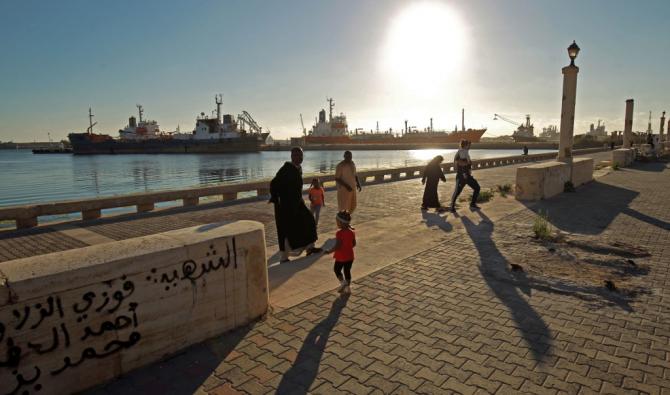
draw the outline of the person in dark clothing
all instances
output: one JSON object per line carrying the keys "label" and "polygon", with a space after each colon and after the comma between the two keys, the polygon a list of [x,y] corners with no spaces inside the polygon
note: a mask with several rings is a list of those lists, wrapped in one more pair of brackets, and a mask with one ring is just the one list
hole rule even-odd
{"label": "person in dark clothing", "polygon": [[650,133],[648,133],[647,136],[647,144],[651,145],[652,151],[654,148],[654,142],[653,135]]}
{"label": "person in dark clothing", "polygon": [[614,150],[615,146],[615,142],[613,141],[611,141],[610,146],[611,150]]}
{"label": "person in dark clothing", "polygon": [[442,207],[439,201],[438,190],[438,185],[440,180],[446,183],[446,178],[442,170],[441,165],[444,159],[442,156],[438,155],[430,161],[428,165],[425,168],[423,173],[422,182],[425,186],[421,208],[422,210],[426,210],[429,208],[435,208],[441,211]]}
{"label": "person in dark clothing", "polygon": [[289,262],[289,252],[299,256],[305,248],[308,255],[322,250],[314,247],[314,243],[317,239],[316,223],[314,218],[304,202],[302,195],[303,182],[301,164],[303,160],[303,154],[302,149],[296,147],[291,150],[291,162],[285,162],[271,182],[270,187],[271,198],[268,203],[273,203],[275,208],[275,218],[278,242],[281,253],[281,262]]}
{"label": "person in dark clothing", "polygon": [[529,152],[527,145],[524,145],[523,148],[523,155],[528,155],[528,150]]}
{"label": "person in dark clothing", "polygon": [[[450,212],[455,213],[456,211],[455,206],[456,200],[466,185],[470,186],[473,190],[472,201],[471,199],[470,208],[475,209],[481,208],[476,203],[480,191],[480,187],[478,183],[471,174],[471,161],[461,158],[458,152],[454,158],[454,163],[456,170],[456,184],[451,201]],[[470,143],[466,140],[461,141],[461,148],[469,149]]]}

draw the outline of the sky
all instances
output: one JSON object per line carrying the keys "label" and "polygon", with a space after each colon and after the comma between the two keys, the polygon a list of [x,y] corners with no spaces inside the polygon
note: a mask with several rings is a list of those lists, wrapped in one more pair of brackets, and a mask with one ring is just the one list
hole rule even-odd
{"label": "sky", "polygon": [[473,0],[469,1],[353,0],[217,0],[175,1],[1,0],[0,9],[0,141],[42,141],[65,138],[68,133],[86,131],[88,107],[94,108],[96,131],[116,135],[142,103],[146,118],[157,120],[163,131],[193,131],[197,114],[215,109],[214,94],[223,94],[223,113],[238,114],[246,110],[277,139],[301,135],[300,113],[308,130],[320,109],[327,108],[326,97],[334,98],[336,113],[346,113],[350,130],[357,128],[400,131],[406,121],[422,130],[433,119],[434,129],[452,129],[461,122],[461,108],[465,108],[465,127],[488,127],[487,136],[510,134],[516,126],[492,118],[496,112],[521,123],[529,113],[536,129],[559,124],[562,82],[561,68],[569,64],[566,47],[575,39],[580,48],[575,133],[587,132],[589,124],[603,119],[608,131],[622,130],[625,100],[635,98],[634,130],[645,131],[652,110],[652,129],[658,131],[661,111],[670,110],[670,1],[582,0]]}

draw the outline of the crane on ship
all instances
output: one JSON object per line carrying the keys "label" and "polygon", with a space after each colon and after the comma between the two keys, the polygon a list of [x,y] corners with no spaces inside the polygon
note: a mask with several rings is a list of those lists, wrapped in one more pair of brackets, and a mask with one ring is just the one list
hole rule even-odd
{"label": "crane on ship", "polygon": [[246,130],[244,126],[247,125],[249,129],[257,133],[262,133],[262,127],[258,125],[258,124],[252,117],[248,112],[243,110],[242,114],[238,114],[238,123],[242,130]]}
{"label": "crane on ship", "polygon": [[513,125],[517,126],[517,130],[513,134],[515,141],[522,141],[522,139],[526,139],[526,141],[535,140],[536,138],[534,135],[534,126],[530,122],[530,114],[526,114],[526,120],[525,124],[516,122],[506,117],[499,114],[494,114],[494,120],[501,120],[509,123]]}

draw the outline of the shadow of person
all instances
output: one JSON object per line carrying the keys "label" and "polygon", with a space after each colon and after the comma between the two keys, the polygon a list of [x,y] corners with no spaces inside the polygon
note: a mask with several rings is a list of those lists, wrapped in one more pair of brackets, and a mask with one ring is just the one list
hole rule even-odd
{"label": "shadow of person", "polygon": [[507,260],[498,249],[492,238],[494,223],[479,210],[478,213],[482,220],[479,224],[475,224],[467,217],[463,216],[461,219],[467,232],[474,244],[480,257],[479,269],[485,282],[499,300],[507,307],[523,338],[530,349],[534,359],[537,363],[542,363],[550,351],[552,343],[550,331],[547,325],[542,318],[529,304],[524,298],[522,292],[530,296],[530,288],[527,277],[520,275],[513,275],[507,271]]}
{"label": "shadow of person", "polygon": [[283,376],[281,381],[277,389],[276,394],[306,394],[310,386],[313,382],[318,372],[320,362],[328,340],[330,333],[337,322],[341,313],[348,301],[349,295],[342,295],[334,300],[331,306],[328,316],[322,320],[308,333],[298,354],[293,364]]}
{"label": "shadow of person", "polygon": [[[270,291],[271,293],[287,281],[296,274],[313,266],[325,255],[323,252],[314,253],[310,255],[305,255],[298,257],[292,257],[289,262],[280,263],[281,251],[278,251],[268,258],[267,265],[271,272],[269,272],[269,279]],[[335,243],[335,239],[333,238],[325,241],[321,246],[324,250],[332,247]]]}
{"label": "shadow of person", "polygon": [[452,225],[447,222],[447,216],[442,216],[436,212],[432,212],[422,211],[422,216],[423,220],[427,227],[437,227],[441,229],[446,232],[450,232],[453,228]]}

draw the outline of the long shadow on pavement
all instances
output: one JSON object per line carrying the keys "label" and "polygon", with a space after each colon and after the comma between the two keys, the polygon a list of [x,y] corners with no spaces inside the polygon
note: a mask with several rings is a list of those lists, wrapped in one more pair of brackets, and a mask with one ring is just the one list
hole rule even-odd
{"label": "long shadow on pavement", "polygon": [[475,224],[468,218],[463,216],[461,219],[480,256],[480,262],[479,269],[485,282],[495,295],[507,308],[520,331],[524,340],[529,347],[535,361],[542,363],[550,351],[552,344],[552,338],[549,328],[542,318],[529,304],[524,298],[522,293],[530,294],[530,287],[525,279],[514,278],[507,270],[507,260],[498,249],[492,238],[494,227],[493,223],[484,213],[478,212],[482,219],[479,224]]}
{"label": "long shadow on pavement", "polygon": [[446,232],[449,232],[453,230],[453,226],[447,221],[447,216],[442,216],[437,212],[432,212],[422,211],[422,217],[424,222],[427,227],[437,227]]}
{"label": "long shadow on pavement", "polygon": [[581,187],[575,193],[565,193],[550,199],[537,202],[528,202],[524,203],[529,209],[537,213],[547,214],[552,225],[561,230],[573,233],[589,234],[594,235],[602,233],[614,220],[622,212],[631,215],[638,212],[629,208],[630,203],[640,194],[636,191],[618,187],[597,181],[593,181]]}
{"label": "long shadow on pavement", "polygon": [[655,226],[663,230],[670,231],[670,223],[664,221],[657,218],[652,217],[638,211],[628,208],[623,209],[623,213],[628,215],[639,220]]}
{"label": "long shadow on pavement", "polygon": [[305,394],[316,377],[320,364],[330,333],[337,322],[342,311],[346,305],[348,300],[348,295],[342,295],[334,300],[331,306],[328,316],[321,321],[308,333],[298,354],[291,368],[284,374],[276,392],[278,394]]}

